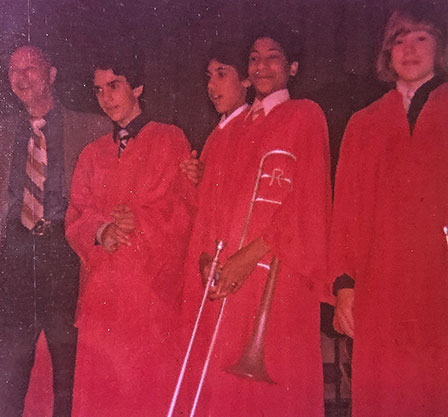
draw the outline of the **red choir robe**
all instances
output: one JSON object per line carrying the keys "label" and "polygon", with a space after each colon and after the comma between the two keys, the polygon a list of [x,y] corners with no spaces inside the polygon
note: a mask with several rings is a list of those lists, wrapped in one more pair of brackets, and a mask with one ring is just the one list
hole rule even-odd
{"label": "red choir robe", "polygon": [[[142,416],[155,417],[164,415],[168,406],[170,390],[175,377],[177,333],[182,289],[182,272],[195,204],[194,188],[179,170],[179,163],[189,156],[189,146],[182,132],[177,127],[151,122],[144,126],[135,139],[130,140],[121,157],[117,158],[118,144],[114,143],[110,133],[86,147],[79,158],[73,178],[71,198],[66,220],[66,231],[69,242],[82,260],[81,284],[76,324],[79,329],[78,352],[75,377],[73,416],[84,417]],[[128,205],[135,215],[136,229],[131,235],[131,246],[121,246],[114,254],[108,254],[101,245],[94,245],[96,232],[101,224],[112,220],[109,214],[114,206],[122,203]]]}
{"label": "red choir robe", "polygon": [[30,378],[29,386],[25,400],[25,405],[22,417],[44,417],[51,416],[53,412],[53,402],[54,396],[53,392],[52,369],[52,364],[46,341],[45,334],[42,332],[39,337],[36,346],[36,350],[35,359]]}
{"label": "red choir robe", "polygon": [[[259,265],[236,294],[229,295],[216,345],[195,415],[213,417],[246,416],[286,417],[294,416],[323,417],[323,388],[319,332],[319,300],[320,282],[325,271],[326,259],[327,223],[330,205],[329,162],[327,129],[324,117],[317,105],[307,100],[297,101],[289,100],[278,105],[266,116],[260,116],[253,122],[243,113],[222,130],[216,129],[208,141],[205,173],[199,188],[199,207],[188,252],[184,298],[186,340],[190,335],[197,310],[204,291],[198,269],[198,259],[202,251],[214,254],[216,238],[224,240],[227,244],[220,260],[223,264],[240,246],[260,161],[265,154],[274,150],[286,151],[294,156],[272,155],[265,159],[258,197],[278,201],[282,204],[255,202],[243,247],[261,235],[272,249],[261,262],[268,266],[275,255],[280,259],[280,269],[265,337],[264,356],[267,370],[275,384],[242,378],[226,371],[241,355],[250,338],[268,271]],[[181,392],[176,415],[189,415],[202,365],[221,302],[208,301]]]}
{"label": "red choir robe", "polygon": [[391,91],[376,102],[353,116],[347,128],[341,151],[336,181],[334,214],[332,229],[331,257],[334,277],[346,273],[355,279],[355,302],[354,309],[355,331],[353,359],[353,417],[386,417],[395,416],[418,417],[440,417],[448,415],[448,245],[442,226],[448,225],[448,84],[444,84],[431,93],[417,120],[412,135],[398,90]]}

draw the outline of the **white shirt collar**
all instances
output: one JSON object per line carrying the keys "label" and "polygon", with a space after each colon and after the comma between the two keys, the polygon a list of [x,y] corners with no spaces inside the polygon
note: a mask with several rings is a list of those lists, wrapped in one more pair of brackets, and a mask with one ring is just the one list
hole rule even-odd
{"label": "white shirt collar", "polygon": [[[267,116],[271,111],[274,108],[278,105],[290,99],[290,95],[288,90],[286,89],[282,89],[270,94],[261,101],[261,103],[264,111],[264,115]],[[258,102],[259,104],[259,99],[255,99],[253,106],[254,105]]]}
{"label": "white shirt collar", "polygon": [[398,91],[402,96],[403,105],[405,109],[406,112],[408,112],[410,105],[412,99],[414,95],[416,90],[410,88],[402,82],[399,79],[396,84],[396,88]]}
{"label": "white shirt collar", "polygon": [[238,116],[240,114],[248,107],[248,103],[245,103],[239,107],[235,110],[228,116],[226,117],[224,113],[218,125],[219,128],[222,129],[232,120]]}
{"label": "white shirt collar", "polygon": [[411,102],[417,90],[424,84],[430,80],[434,77],[434,74],[430,74],[424,80],[420,82],[417,88],[411,88],[405,84],[401,79],[397,80],[396,84],[396,88],[398,92],[402,95],[404,108],[405,108],[406,112],[408,112]]}

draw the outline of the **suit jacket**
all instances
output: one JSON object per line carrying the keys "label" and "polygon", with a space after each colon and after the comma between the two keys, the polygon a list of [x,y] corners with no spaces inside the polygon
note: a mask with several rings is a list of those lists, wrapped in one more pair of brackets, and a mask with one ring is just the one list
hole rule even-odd
{"label": "suit jacket", "polygon": [[[112,125],[110,121],[104,117],[96,114],[77,112],[62,107],[63,119],[64,151],[64,165],[65,179],[64,196],[68,199],[70,195],[70,189],[71,179],[76,163],[78,156],[85,145],[108,132],[112,129]],[[4,241],[6,225],[6,219],[11,203],[8,193],[8,188],[14,142],[14,138],[20,119],[18,114],[0,120],[0,242]]]}

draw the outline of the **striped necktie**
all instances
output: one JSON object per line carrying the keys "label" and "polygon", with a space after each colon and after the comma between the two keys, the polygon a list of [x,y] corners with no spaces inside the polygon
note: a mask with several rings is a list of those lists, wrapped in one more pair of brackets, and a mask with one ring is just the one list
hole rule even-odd
{"label": "striped necktie", "polygon": [[120,158],[121,155],[124,150],[125,150],[128,143],[130,139],[130,136],[127,130],[125,129],[120,129],[122,130],[118,131],[118,139],[120,140],[118,152],[118,157]]}
{"label": "striped necktie", "polygon": [[264,115],[264,107],[262,102],[257,100],[256,100],[251,107],[251,108],[246,118],[252,121],[256,120],[259,116]]}
{"label": "striped necktie", "polygon": [[41,129],[45,126],[46,122],[43,118],[31,119],[32,135],[28,142],[27,150],[26,171],[26,177],[24,191],[24,196],[21,214],[21,219],[22,223],[27,229],[32,230],[38,221],[44,217],[44,185],[47,174],[47,154],[45,137]]}

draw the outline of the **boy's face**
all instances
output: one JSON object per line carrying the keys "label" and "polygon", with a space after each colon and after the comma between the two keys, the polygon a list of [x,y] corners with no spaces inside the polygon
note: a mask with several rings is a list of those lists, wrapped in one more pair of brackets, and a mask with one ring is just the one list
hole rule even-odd
{"label": "boy's face", "polygon": [[94,89],[99,104],[102,109],[112,121],[116,122],[120,127],[125,127],[142,112],[138,100],[143,90],[143,86],[139,86],[133,89],[124,76],[114,74],[112,69],[105,70],[101,69],[96,69],[94,75]]}
{"label": "boy's face", "polygon": [[39,50],[30,46],[24,46],[17,49],[11,56],[9,63],[8,77],[12,90],[21,102],[27,106],[38,104],[40,100],[51,95],[51,88],[56,76],[56,69],[47,63]]}
{"label": "boy's face", "polygon": [[398,76],[400,80],[406,83],[412,88],[417,88],[425,82],[434,76],[434,70],[437,45],[435,37],[430,33],[424,30],[415,30],[397,37],[392,47],[391,54],[391,64]]}
{"label": "boy's face", "polygon": [[218,113],[228,115],[245,103],[247,90],[250,84],[248,80],[240,80],[237,70],[232,66],[218,62],[218,61],[214,59],[210,61],[207,69],[208,83],[207,87],[209,97]]}
{"label": "boy's face", "polygon": [[282,48],[277,42],[270,38],[260,38],[255,41],[250,51],[248,71],[250,83],[254,86],[256,93],[256,97],[260,100],[272,93],[287,88],[287,84],[290,76],[295,76],[298,68],[298,62],[289,63]]}

